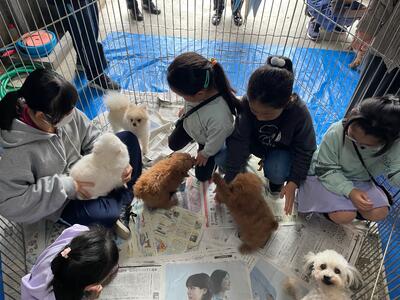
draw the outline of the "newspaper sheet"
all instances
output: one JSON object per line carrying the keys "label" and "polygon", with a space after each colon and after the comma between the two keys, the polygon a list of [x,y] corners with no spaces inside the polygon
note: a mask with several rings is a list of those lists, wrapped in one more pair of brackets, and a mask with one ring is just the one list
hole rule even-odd
{"label": "newspaper sheet", "polygon": [[174,207],[169,210],[160,209],[151,211],[145,207],[140,200],[134,207],[134,211],[138,215],[132,231],[135,235],[134,242],[138,245],[131,245],[130,248],[138,250],[128,251],[123,251],[130,256],[152,256],[164,254],[177,254],[193,250],[197,248],[203,235],[204,218],[199,214],[190,211],[181,207]]}
{"label": "newspaper sheet", "polygon": [[198,246],[202,235],[202,229],[204,221],[201,216],[180,207],[175,207],[169,210],[156,210],[150,213],[151,215],[152,237],[155,243],[157,254],[176,254],[186,252],[192,250]]}
{"label": "newspaper sheet", "polygon": [[[354,264],[358,256],[365,235],[365,231],[354,227],[347,227],[336,225],[319,217],[315,217],[308,221],[305,220],[294,225],[280,226],[265,246],[260,252],[264,257],[269,258],[275,261],[280,265],[288,266],[292,270],[299,276],[303,274],[304,256],[311,251],[316,253],[328,249],[332,249],[343,255],[350,263]],[[227,243],[234,243],[231,238]],[[239,238],[233,237],[237,243]]]}
{"label": "newspaper sheet", "polygon": [[148,266],[146,267],[128,267],[120,268],[116,276],[112,282],[104,288],[101,295],[101,299],[111,299],[118,300],[116,299],[145,300],[159,300],[164,298],[162,293],[163,287],[162,282],[163,270],[163,266]]}
{"label": "newspaper sheet", "polygon": [[295,280],[295,276],[291,272],[280,265],[276,265],[273,261],[263,258],[259,258],[250,273],[250,276],[253,300],[262,300],[266,299],[271,300],[291,300],[294,298],[290,295],[288,295],[285,285],[289,279],[295,282],[295,286],[296,294],[304,296],[308,291],[308,286],[300,281]]}
{"label": "newspaper sheet", "polygon": [[251,299],[251,293],[249,276],[249,272],[246,266],[243,262],[236,260],[220,261],[214,260],[208,261],[196,261],[180,263],[176,262],[167,264],[165,268],[166,272],[165,288],[166,300],[173,300],[191,298],[191,282],[195,283],[199,281],[210,282],[209,289],[205,288],[206,295],[212,295],[212,285],[217,284],[217,280],[213,281],[215,275],[222,276],[224,275],[223,279],[226,290],[224,299],[236,300]]}

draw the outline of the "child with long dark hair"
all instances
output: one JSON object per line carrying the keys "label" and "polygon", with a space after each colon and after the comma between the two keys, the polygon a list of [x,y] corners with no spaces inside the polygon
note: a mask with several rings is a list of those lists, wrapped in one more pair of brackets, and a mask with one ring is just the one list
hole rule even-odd
{"label": "child with long dark hair", "polygon": [[244,172],[250,153],[261,158],[265,176],[269,182],[267,189],[270,195],[285,197],[287,203],[293,203],[296,189],[306,177],[311,161],[312,155],[316,148],[315,134],[310,114],[305,104],[297,94],[293,93],[294,76],[292,63],[290,59],[282,56],[269,56],[265,65],[255,70],[248,81],[247,95],[243,97],[243,112],[236,120],[235,131],[227,141],[228,154],[225,165],[226,169],[225,179],[229,182],[240,172]]}
{"label": "child with long dark hair", "polygon": [[64,300],[97,299],[104,285],[112,279],[118,270],[119,252],[110,232],[100,227],[89,228],[81,225],[75,225],[64,230],[54,243],[49,246],[38,258],[30,273],[22,277],[21,294],[21,300],[36,299],[49,300],[51,299]]}
{"label": "child with long dark hair", "polygon": [[322,213],[335,223],[344,224],[352,222],[357,216],[368,220],[375,221],[384,219],[388,213],[389,200],[381,188],[374,183],[374,176],[385,175],[394,186],[400,186],[400,100],[398,96],[388,95],[381,97],[375,97],[364,100],[350,112],[346,118],[331,125],[314,155],[307,180],[300,186],[297,198],[299,212],[317,212]]}
{"label": "child with long dark hair", "polygon": [[[46,69],[39,69],[30,73],[18,91],[8,93],[0,102],[0,147],[4,149],[0,163],[0,214],[10,220],[17,222],[32,223],[45,218],[54,221],[61,221],[69,225],[76,224],[88,225],[95,223],[110,227],[114,225],[121,237],[127,238],[130,230],[125,224],[128,218],[119,219],[121,213],[125,216],[125,209],[132,201],[132,186],[141,173],[142,168],[140,147],[136,136],[129,132],[121,132],[116,134],[127,146],[130,156],[130,163],[120,177],[128,186],[112,191],[109,195],[93,199],[86,189],[94,183],[74,181],[69,174],[70,168],[84,155],[90,152],[100,132],[82,112],[75,108],[78,97],[78,93],[72,84],[54,71]],[[90,201],[76,200],[78,194]],[[132,176],[132,166],[134,171]]]}
{"label": "child with long dark hair", "polygon": [[169,137],[169,147],[175,151],[180,150],[193,140],[199,144],[199,149],[196,161],[196,169],[195,167],[196,178],[200,181],[206,181],[210,179],[215,167],[215,161],[218,165],[223,164],[223,159],[222,155],[218,156],[225,143],[226,138],[233,132],[234,124],[234,120],[233,116],[239,111],[240,103],[236,97],[221,65],[214,58],[210,61],[195,52],[188,52],[177,56],[168,68],[167,79],[171,90],[184,98],[185,102],[184,112],[183,116],[196,106],[204,104],[207,100],[207,104],[201,107],[193,113],[184,118],[182,127],[177,127]]}

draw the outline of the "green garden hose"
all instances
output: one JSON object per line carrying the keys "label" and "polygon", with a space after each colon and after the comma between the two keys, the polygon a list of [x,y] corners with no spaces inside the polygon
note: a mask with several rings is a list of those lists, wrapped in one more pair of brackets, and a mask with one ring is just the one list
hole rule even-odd
{"label": "green garden hose", "polygon": [[14,68],[9,68],[5,73],[0,75],[0,100],[9,92],[18,90],[19,88],[13,86],[10,82],[12,79],[20,75],[21,74],[28,74],[32,72],[36,69],[38,68],[38,66],[32,65],[25,65],[27,66],[23,66]]}

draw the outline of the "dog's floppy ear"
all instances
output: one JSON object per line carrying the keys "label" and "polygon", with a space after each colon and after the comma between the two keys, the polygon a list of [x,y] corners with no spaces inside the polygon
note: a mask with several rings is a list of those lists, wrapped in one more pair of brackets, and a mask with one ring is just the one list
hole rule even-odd
{"label": "dog's floppy ear", "polygon": [[313,252],[309,252],[305,257],[305,260],[304,273],[307,278],[310,278],[311,274],[314,269],[314,264],[315,256],[316,256]]}
{"label": "dog's floppy ear", "polygon": [[346,281],[346,286],[351,289],[354,290],[358,290],[362,285],[362,277],[359,271],[353,266],[349,264],[348,264],[347,268]]}
{"label": "dog's floppy ear", "polygon": [[219,192],[225,197],[229,197],[230,193],[231,195],[231,190],[229,186],[222,177],[218,173],[214,173],[213,176],[213,180],[217,187],[217,193]]}

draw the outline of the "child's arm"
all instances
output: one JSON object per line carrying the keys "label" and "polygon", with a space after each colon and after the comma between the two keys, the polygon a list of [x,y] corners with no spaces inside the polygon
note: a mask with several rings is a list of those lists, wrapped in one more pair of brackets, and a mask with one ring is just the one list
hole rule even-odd
{"label": "child's arm", "polygon": [[299,130],[295,133],[294,138],[292,145],[293,146],[292,155],[292,165],[290,173],[287,181],[293,182],[299,187],[300,183],[306,179],[310,166],[313,154],[316,149],[316,142],[315,133],[311,117],[308,111],[306,111],[305,120],[297,126],[300,126]]}
{"label": "child's arm", "polygon": [[235,124],[235,128],[233,134],[226,140],[228,155],[227,153],[226,168],[226,174],[224,178],[227,182],[232,181],[238,173],[240,173],[241,169],[245,167],[247,160],[250,155],[250,141],[251,137],[252,121],[248,112],[245,111],[240,115],[236,119]]}
{"label": "child's arm", "polygon": [[336,130],[341,130],[342,126],[340,129],[333,128],[338,125],[336,123],[329,128],[322,141],[319,147],[319,151],[316,157],[315,174],[324,186],[331,192],[348,197],[350,193],[354,188],[352,181],[346,178],[342,171],[342,167],[339,162],[339,151],[342,146],[343,141],[341,139],[341,135],[337,134]]}

